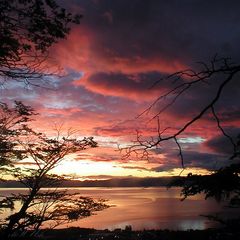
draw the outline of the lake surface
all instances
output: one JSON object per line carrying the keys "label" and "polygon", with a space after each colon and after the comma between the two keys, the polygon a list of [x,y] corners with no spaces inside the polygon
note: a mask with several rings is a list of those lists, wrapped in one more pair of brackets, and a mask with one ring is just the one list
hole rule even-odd
{"label": "lake surface", "polygon": [[[204,229],[215,226],[215,223],[211,222],[206,218],[201,216],[220,212],[225,215],[232,216],[236,214],[236,210],[224,207],[224,204],[218,204],[214,199],[204,200],[204,196],[200,195],[192,197],[183,201],[180,201],[180,188],[172,188],[167,190],[165,187],[156,187],[152,188],[69,188],[69,192],[75,192],[80,193],[84,196],[89,196],[95,198],[100,198],[109,199],[108,204],[113,205],[113,206],[94,215],[76,222],[62,226],[60,227],[67,227],[74,226],[86,228],[106,229],[125,228],[126,225],[131,225],[134,230],[151,229],[167,229],[176,230],[199,229]],[[19,189],[0,189],[1,195],[7,195],[11,193],[23,192],[25,190]]]}

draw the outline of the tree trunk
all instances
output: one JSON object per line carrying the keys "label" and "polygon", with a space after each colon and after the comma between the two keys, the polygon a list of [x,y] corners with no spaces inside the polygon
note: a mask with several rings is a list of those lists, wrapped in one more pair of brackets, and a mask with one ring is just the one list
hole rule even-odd
{"label": "tree trunk", "polygon": [[37,193],[39,189],[40,188],[34,187],[31,191],[31,192],[28,197],[23,204],[21,208],[18,212],[14,214],[9,217],[9,222],[5,230],[5,234],[4,234],[6,238],[9,238],[14,232],[14,226],[17,224],[19,224],[19,221],[24,218],[31,202],[32,202]]}

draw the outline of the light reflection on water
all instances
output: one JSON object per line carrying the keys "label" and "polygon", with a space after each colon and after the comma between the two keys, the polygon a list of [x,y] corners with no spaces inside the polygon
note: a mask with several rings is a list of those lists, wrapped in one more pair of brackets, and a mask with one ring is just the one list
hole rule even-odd
{"label": "light reflection on water", "polygon": [[[113,206],[103,211],[99,212],[95,215],[61,227],[74,226],[90,228],[105,229],[125,228],[126,225],[131,225],[135,230],[148,229],[177,229],[181,230],[194,229],[204,229],[215,226],[204,217],[199,216],[204,215],[213,214],[220,211],[225,212],[230,215],[233,214],[233,210],[223,208],[221,204],[216,203],[213,199],[205,201],[203,196],[198,195],[184,201],[180,201],[180,188],[172,188],[168,190],[164,187],[158,187],[156,188],[69,188],[69,193],[77,192],[84,196],[89,196],[95,198],[100,198],[109,199],[108,203]],[[11,193],[23,192],[25,190],[19,189],[0,189],[1,195],[7,195]]]}

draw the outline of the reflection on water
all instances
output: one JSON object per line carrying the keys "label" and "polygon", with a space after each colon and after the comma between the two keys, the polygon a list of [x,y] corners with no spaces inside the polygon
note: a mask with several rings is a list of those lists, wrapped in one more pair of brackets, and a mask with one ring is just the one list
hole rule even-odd
{"label": "reflection on water", "polygon": [[[204,217],[199,215],[204,215],[213,214],[217,212],[223,212],[230,215],[234,213],[232,209],[223,208],[223,206],[215,202],[213,199],[205,201],[203,196],[198,195],[184,201],[180,201],[180,188],[172,188],[168,190],[162,186],[158,188],[69,188],[70,193],[75,192],[80,193],[84,196],[89,196],[95,198],[104,198],[109,200],[109,204],[114,206],[95,215],[78,221],[64,226],[64,227],[71,226],[85,227],[89,228],[106,229],[125,228],[126,225],[132,225],[133,229],[176,229],[182,230],[191,229],[203,229],[214,226],[214,223],[210,222]],[[1,194],[7,195],[10,193],[22,192],[24,190],[10,189],[1,189]]]}

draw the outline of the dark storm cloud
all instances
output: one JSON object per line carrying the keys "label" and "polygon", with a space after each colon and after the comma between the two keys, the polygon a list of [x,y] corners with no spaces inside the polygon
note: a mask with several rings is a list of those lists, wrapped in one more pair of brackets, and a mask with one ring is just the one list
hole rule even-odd
{"label": "dark storm cloud", "polygon": [[[147,73],[144,67],[137,69],[138,75],[141,80],[137,82],[132,80],[130,75],[124,72],[129,65],[138,65],[137,59],[143,59],[150,63],[158,62],[161,58],[170,65],[176,60],[186,65],[190,65],[199,60],[208,61],[216,52],[221,56],[231,56],[235,61],[239,59],[240,48],[238,43],[240,39],[240,29],[239,31],[240,17],[238,11],[240,5],[239,1],[202,1],[198,0],[192,1],[187,0],[179,1],[143,1],[139,0],[127,1],[111,1],[103,0],[101,1],[74,1],[83,7],[83,17],[82,25],[87,27],[93,35],[93,40],[91,44],[91,51],[99,58],[97,62],[106,61],[111,65],[116,62],[122,62],[122,59],[127,60],[120,69],[122,73],[116,72],[93,72],[88,79],[86,85],[88,89],[99,94],[129,98],[139,98],[138,94],[152,97],[152,90],[147,89],[152,85],[152,73]],[[172,113],[179,116],[189,116],[189,112],[193,116],[211,97],[214,92],[212,86],[209,88],[203,84],[190,91],[178,101],[176,107],[172,107]],[[237,97],[239,93],[239,87],[231,87],[230,91],[224,93],[223,105],[228,107],[228,114],[224,114],[223,118],[238,116],[234,107],[237,103]],[[159,71],[159,78],[162,73]],[[224,112],[221,107],[220,112]],[[144,73],[146,77],[142,77]]]}
{"label": "dark storm cloud", "polygon": [[144,101],[144,99],[141,99],[140,96],[145,96],[147,100],[154,95],[159,94],[160,90],[163,91],[167,89],[169,84],[168,82],[164,81],[161,82],[154,87],[152,87],[159,79],[163,78],[164,75],[158,72],[151,72],[135,74],[125,74],[118,72],[99,72],[91,75],[88,79],[88,85],[87,83],[88,88],[105,95],[110,95],[119,96],[127,98],[132,98],[138,100]]}
{"label": "dark storm cloud", "polygon": [[97,38],[93,48],[98,54],[107,57],[130,57],[137,56],[146,58],[163,57],[169,60],[178,58],[182,61],[191,62],[208,58],[218,52],[219,54],[228,55],[239,58],[239,47],[240,33],[239,29],[240,17],[239,13],[240,5],[240,1],[209,1],[197,0],[191,1],[187,0],[179,1],[157,1],[153,0],[145,1],[140,0],[124,1],[116,1],[108,0],[96,1],[74,1],[82,6],[84,17],[82,23],[92,29]]}
{"label": "dark storm cloud", "polygon": [[[222,82],[228,77],[223,74],[219,74],[212,78],[206,85],[206,82],[200,82],[187,90],[170,106],[167,112],[173,115],[182,119],[186,118],[190,119],[197,115],[201,111],[216,97],[217,91]],[[238,120],[240,115],[239,106],[240,83],[239,78],[239,74],[237,74],[230,83],[226,86],[221,94],[221,96],[215,105],[215,110],[220,120],[226,122],[231,125],[231,123]],[[159,111],[169,104],[176,95],[172,95],[170,94],[168,98],[164,98],[158,102],[155,111]],[[203,117],[209,121],[215,121],[210,111]],[[173,89],[176,85],[170,83],[168,86],[169,89]],[[177,84],[181,84],[181,81],[177,83]]]}
{"label": "dark storm cloud", "polygon": [[[213,138],[209,140],[205,143],[205,145],[214,151],[218,153],[221,153],[226,155],[230,158],[233,154],[233,146],[230,140],[226,136],[220,135],[218,136]],[[224,130],[228,136],[230,136],[237,146],[238,143],[238,149],[240,146],[239,147],[240,135],[240,128],[231,128],[229,129],[224,129]]]}
{"label": "dark storm cloud", "polygon": [[[209,170],[216,170],[228,164],[228,159],[226,155],[207,153],[200,153],[196,151],[184,151],[183,154],[185,168],[201,168]],[[157,172],[173,170],[175,168],[181,168],[181,161],[178,156],[179,155],[172,153],[168,153],[170,154],[166,154],[166,164],[164,164],[158,167],[152,169],[153,171],[157,171]]]}
{"label": "dark storm cloud", "polygon": [[[118,95],[123,95],[122,91],[127,91],[127,93],[134,90],[144,92],[144,88],[151,86],[151,76],[147,79],[136,84],[129,78],[128,69],[134,65],[134,69],[135,73],[142,74],[149,70],[145,65],[153,64],[150,71],[169,72],[169,67],[175,65],[176,60],[184,66],[188,66],[197,61],[209,61],[216,52],[221,56],[232,56],[234,60],[239,59],[240,53],[239,41],[240,39],[240,29],[239,31],[240,17],[238,11],[240,5],[239,1],[204,1],[197,0],[191,1],[187,0],[179,1],[157,1],[151,0],[147,1],[135,0],[129,1],[123,0],[119,1],[103,0],[99,1],[81,0],[75,0],[68,3],[73,5],[73,10],[78,6],[79,10],[84,16],[79,29],[83,28],[82,35],[86,35],[89,39],[88,43],[89,51],[87,62],[90,61],[92,66],[86,86],[91,91],[113,96]],[[103,70],[100,74],[99,69],[94,70],[100,66],[104,68],[109,66],[111,72]],[[118,65],[117,69],[111,65]],[[126,99],[129,94],[125,94]],[[168,66],[161,67],[164,64]],[[78,48],[82,48],[80,44]]]}
{"label": "dark storm cloud", "polygon": [[186,151],[184,154],[184,162],[186,167],[191,167],[204,168],[210,170],[215,170],[227,164],[228,158],[224,155],[219,154],[203,153],[196,152],[190,151]]}

